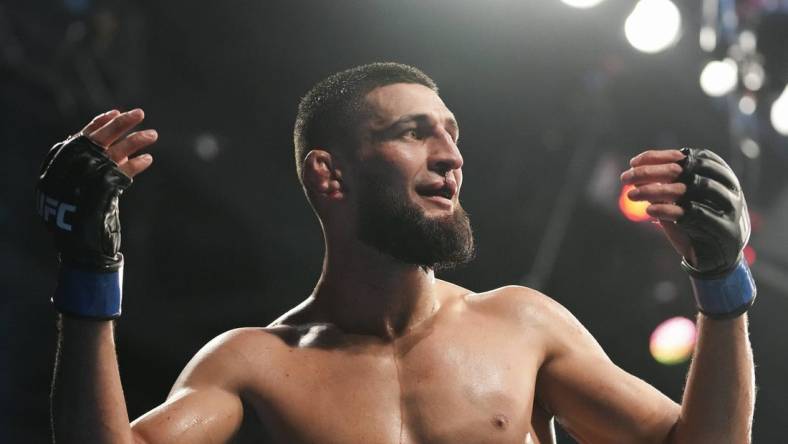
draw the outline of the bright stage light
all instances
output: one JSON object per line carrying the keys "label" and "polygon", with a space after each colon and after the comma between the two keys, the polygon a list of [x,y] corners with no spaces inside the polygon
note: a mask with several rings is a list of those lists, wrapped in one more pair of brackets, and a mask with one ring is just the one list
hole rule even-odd
{"label": "bright stage light", "polygon": [[622,189],[618,202],[621,211],[627,219],[636,222],[643,222],[652,218],[647,214],[646,209],[650,204],[646,201],[631,201],[627,195],[631,190],[635,188],[634,185],[625,185]]}
{"label": "bright stage light", "polygon": [[788,85],[786,85],[785,89],[779,97],[775,101],[772,106],[770,115],[772,124],[777,132],[788,137]]}
{"label": "bright stage light", "polygon": [[747,95],[743,95],[740,99],[738,103],[738,107],[741,113],[748,115],[752,115],[756,111],[757,107],[757,103],[754,97]]}
{"label": "bright stage light", "polygon": [[697,335],[695,323],[687,318],[681,317],[674,317],[663,322],[655,329],[650,338],[650,351],[655,360],[660,363],[666,365],[672,365],[681,363],[686,361],[691,355],[695,345]]}
{"label": "bright stage light", "polygon": [[590,8],[596,6],[604,0],[560,0],[564,3],[572,7],[583,9]]}
{"label": "bright stage light", "polygon": [[712,52],[716,48],[717,40],[717,35],[716,31],[713,27],[705,26],[701,28],[699,36],[699,44],[702,49],[707,52]]}
{"label": "bright stage light", "polygon": [[701,87],[706,94],[713,97],[719,97],[729,93],[735,88],[738,76],[738,70],[736,62],[729,58],[727,58],[722,61],[710,61],[703,69],[700,76],[700,83]]}
{"label": "bright stage light", "polygon": [[742,81],[745,87],[751,91],[758,91],[763,85],[765,74],[763,67],[758,62],[753,62],[744,66],[743,70]]}
{"label": "bright stage light", "polygon": [[755,33],[749,30],[743,30],[739,35],[739,45],[742,50],[746,53],[754,53],[757,48],[757,38]]}
{"label": "bright stage light", "polygon": [[630,44],[641,52],[652,53],[660,52],[676,42],[679,35],[681,20],[678,8],[669,0],[640,0],[626,20],[625,25],[625,35]]}
{"label": "bright stage light", "polygon": [[747,158],[751,159],[755,159],[759,157],[760,153],[760,147],[757,142],[749,138],[746,138],[740,142],[740,150]]}

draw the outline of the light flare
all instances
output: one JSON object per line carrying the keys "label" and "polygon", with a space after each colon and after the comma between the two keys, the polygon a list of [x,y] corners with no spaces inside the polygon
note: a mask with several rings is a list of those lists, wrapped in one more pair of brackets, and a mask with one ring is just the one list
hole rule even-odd
{"label": "light flare", "polygon": [[668,319],[659,324],[650,336],[650,351],[653,358],[658,362],[665,365],[676,365],[687,361],[693,352],[697,337],[697,333],[695,323],[691,320],[681,316]]}
{"label": "light flare", "polygon": [[626,38],[633,47],[641,52],[650,53],[660,52],[675,44],[679,37],[681,24],[681,15],[676,5],[669,0],[639,0],[626,20],[624,29]]}
{"label": "light flare", "polygon": [[628,197],[628,193],[636,187],[634,185],[628,184],[623,187],[618,202],[619,208],[625,217],[630,220],[636,222],[643,222],[651,219],[651,216],[646,212],[646,208],[650,205],[648,201],[633,201]]}

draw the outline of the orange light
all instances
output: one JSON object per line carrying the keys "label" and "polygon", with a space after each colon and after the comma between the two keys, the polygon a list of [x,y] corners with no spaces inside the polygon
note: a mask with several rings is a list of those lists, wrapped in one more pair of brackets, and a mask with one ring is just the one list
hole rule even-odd
{"label": "orange light", "polygon": [[640,222],[648,220],[652,218],[647,214],[646,209],[650,204],[646,201],[632,201],[627,195],[629,191],[635,188],[634,185],[625,185],[622,189],[618,202],[621,211],[625,217],[634,222]]}
{"label": "orange light", "polygon": [[748,265],[750,265],[750,266],[754,264],[757,258],[757,254],[754,248],[749,245],[748,245],[744,247],[743,253]]}

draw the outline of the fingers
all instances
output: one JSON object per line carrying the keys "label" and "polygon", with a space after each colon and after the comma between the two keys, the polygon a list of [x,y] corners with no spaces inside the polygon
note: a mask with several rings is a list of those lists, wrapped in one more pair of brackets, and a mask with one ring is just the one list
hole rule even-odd
{"label": "fingers", "polygon": [[152,165],[153,159],[150,154],[144,154],[139,156],[129,159],[121,165],[119,165],[119,169],[125,174],[131,178],[142,172]]}
{"label": "fingers", "polygon": [[89,135],[104,125],[108,122],[115,117],[121,113],[117,110],[113,109],[97,116],[80,131],[82,134]]}
{"label": "fingers", "polygon": [[731,191],[719,182],[702,176],[694,175],[692,184],[689,186],[682,182],[664,183],[647,183],[639,185],[628,192],[627,197],[634,201],[647,201],[652,204],[647,209],[648,214],[658,219],[675,221],[684,214],[682,207],[697,202],[717,211],[726,211],[731,209],[731,203],[735,197]]}
{"label": "fingers", "polygon": [[730,167],[721,157],[712,151],[708,150],[700,150],[696,153],[699,158],[709,159],[718,163],[729,169]]}
{"label": "fingers", "polygon": [[647,206],[646,210],[647,214],[661,221],[666,221],[675,222],[684,215],[684,210],[680,207],[676,205],[667,203],[658,203]]}
{"label": "fingers", "polygon": [[122,135],[141,122],[144,118],[144,112],[138,108],[133,110],[117,115],[100,127],[89,134],[88,135],[94,142],[105,147],[108,147],[117,141]]}
{"label": "fingers", "polygon": [[82,133],[86,135],[94,142],[107,148],[107,154],[118,166],[123,173],[132,178],[148,168],[152,163],[153,159],[151,155],[145,154],[131,158],[129,157],[158,140],[158,133],[152,129],[134,132],[123,137],[128,131],[144,120],[144,111],[138,108],[122,113],[116,110],[112,110],[95,117],[90,123],[83,128]]}
{"label": "fingers", "polygon": [[149,129],[149,130],[134,132],[128,135],[108,148],[107,153],[112,160],[121,165],[127,161],[129,156],[150,145],[157,140],[158,136],[156,130]]}
{"label": "fingers", "polygon": [[701,176],[712,179],[722,184],[730,190],[739,190],[740,186],[738,180],[732,170],[722,161],[710,160],[714,158],[703,157],[699,157],[696,161],[692,171],[696,177]]}
{"label": "fingers", "polygon": [[684,183],[651,183],[632,189],[627,195],[632,201],[648,201],[652,203],[670,203],[675,202],[685,194],[687,187]]}
{"label": "fingers", "polygon": [[649,183],[657,183],[674,182],[681,174],[683,170],[681,166],[676,163],[667,163],[667,164],[634,166],[620,175],[620,179],[625,184],[630,184],[639,185]]}
{"label": "fingers", "polygon": [[707,205],[711,208],[717,211],[731,211],[736,200],[736,196],[731,191],[718,181],[701,176],[695,175],[692,183],[683,197],[677,202],[682,205],[685,205],[692,201],[701,202]]}
{"label": "fingers", "polygon": [[647,214],[661,221],[674,222],[684,214],[684,210],[673,203],[682,197],[686,192],[687,188],[685,184],[676,181],[684,169],[677,162],[686,157],[678,150],[648,150],[631,159],[630,164],[631,168],[622,173],[620,178],[623,184],[631,184],[637,186],[626,195],[633,201],[647,201],[651,203],[646,209]]}
{"label": "fingers", "polygon": [[681,160],[686,156],[678,150],[673,149],[669,150],[649,150],[639,154],[630,160],[630,166],[635,167],[647,165],[653,165],[676,162]]}

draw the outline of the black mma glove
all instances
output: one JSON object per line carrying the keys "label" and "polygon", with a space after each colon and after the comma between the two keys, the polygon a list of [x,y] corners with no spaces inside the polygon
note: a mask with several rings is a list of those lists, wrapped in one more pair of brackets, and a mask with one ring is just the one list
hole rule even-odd
{"label": "black mma glove", "polygon": [[111,319],[120,316],[121,291],[123,256],[119,253],[120,241],[120,225],[118,207],[119,196],[132,182],[107,155],[104,149],[82,135],[68,139],[52,147],[42,165],[39,180],[36,187],[37,209],[40,216],[53,235],[61,262],[59,279],[53,302],[59,311],[73,316],[101,319]]}
{"label": "black mma glove", "polygon": [[746,202],[739,183],[731,168],[716,154],[708,150],[688,148],[682,148],[682,153],[687,157],[677,163],[684,169],[678,180],[687,186],[686,193],[676,203],[683,208],[684,214],[676,223],[688,235],[696,257],[696,263],[692,265],[684,258],[681,266],[690,274],[699,308],[701,312],[713,318],[726,318],[738,316],[747,310],[752,304],[756,295],[756,288],[742,251],[750,237],[750,225]]}

